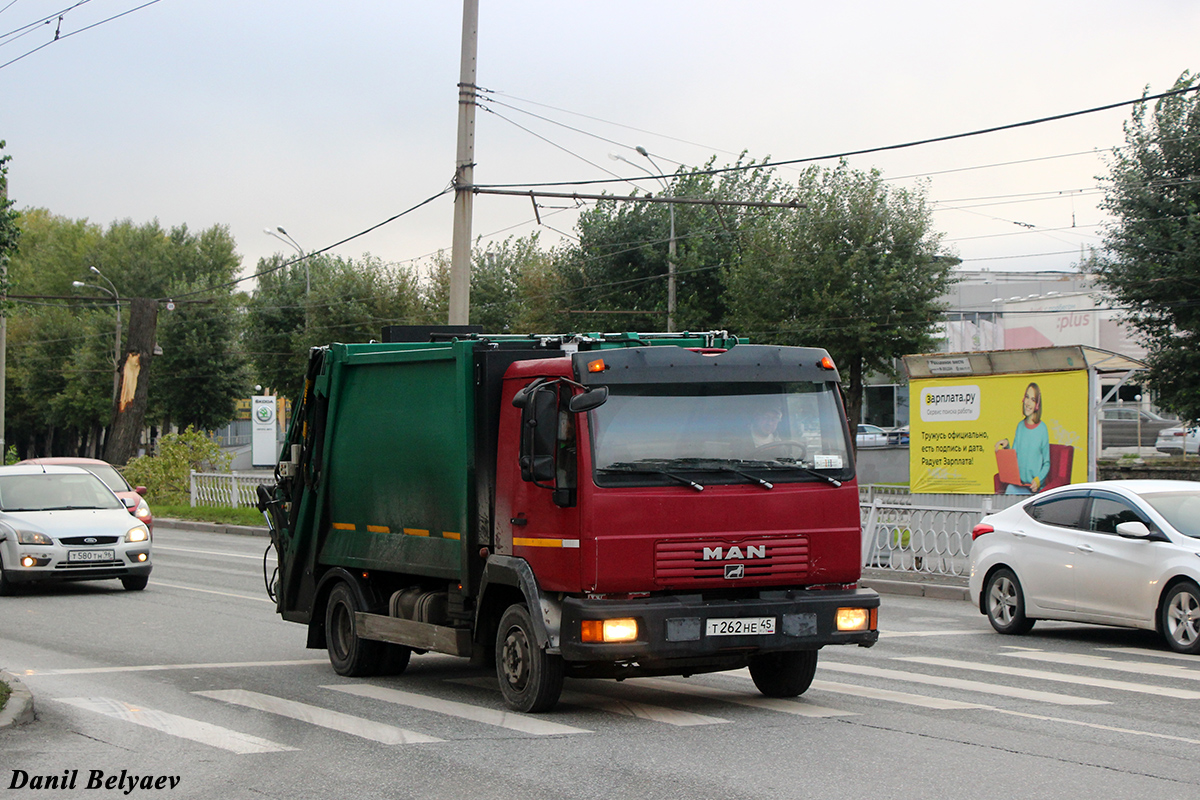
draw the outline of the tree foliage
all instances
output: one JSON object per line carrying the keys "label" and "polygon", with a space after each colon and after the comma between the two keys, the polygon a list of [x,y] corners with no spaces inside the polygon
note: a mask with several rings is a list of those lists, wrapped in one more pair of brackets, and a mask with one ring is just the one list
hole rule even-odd
{"label": "tree foliage", "polygon": [[[27,455],[98,455],[102,433],[112,422],[114,358],[129,343],[130,301],[136,297],[156,299],[197,292],[207,295],[210,313],[206,316],[180,302],[176,316],[166,315],[156,337],[166,365],[151,363],[148,423],[156,424],[173,419],[214,427],[233,417],[233,399],[245,395],[244,357],[236,339],[240,318],[233,310],[229,283],[236,275],[240,262],[233,239],[223,225],[192,233],[185,225],[164,230],[157,221],[141,224],[119,220],[105,229],[86,220],[72,220],[43,209],[27,209],[20,215],[21,241],[11,263],[12,282],[21,294],[78,298],[71,304],[56,304],[36,299],[19,300],[10,317],[9,336],[11,403],[7,421],[8,437]],[[118,315],[113,291],[121,298],[122,343],[115,343]]]}
{"label": "tree foliage", "polygon": [[[7,165],[11,157],[2,153],[6,143],[0,139],[0,281],[6,281],[6,269],[11,253],[16,249],[20,231],[17,225],[18,214],[13,208],[14,202],[7,197]],[[7,293],[7,286],[0,284],[0,293]]]}
{"label": "tree foliage", "polygon": [[258,383],[280,395],[296,398],[301,390],[310,348],[336,342],[363,342],[380,339],[383,326],[424,322],[420,288],[414,271],[385,263],[369,254],[358,260],[320,255],[293,263],[279,255],[259,261],[257,289],[247,301],[245,342],[252,359]]}
{"label": "tree foliage", "polygon": [[187,504],[190,498],[190,471],[227,471],[231,457],[206,435],[190,426],[181,433],[166,434],[158,439],[156,454],[141,456],[131,459],[123,470],[124,477],[133,485],[145,485],[147,489],[148,501],[169,504]]}
{"label": "tree foliage", "polygon": [[895,358],[931,348],[935,327],[941,318],[938,300],[953,282],[952,269],[957,260],[943,255],[922,191],[889,188],[878,171],[862,172],[842,163],[832,169],[811,166],[801,176],[792,195],[803,207],[760,216],[746,233],[745,243],[727,275],[730,328],[754,341],[826,347],[840,368],[851,421],[859,419],[864,381],[873,372],[892,373]]}
{"label": "tree foliage", "polygon": [[[577,226],[579,242],[557,254],[567,308],[570,312],[571,327],[592,330],[667,330],[669,268],[673,261],[676,275],[676,303],[675,324],[676,330],[708,330],[722,326],[727,311],[723,269],[734,260],[741,248],[741,232],[747,222],[763,212],[747,207],[636,202],[615,198],[601,201],[581,215]],[[730,201],[773,201],[782,190],[768,171],[742,158],[725,171],[715,171],[712,159],[700,170],[680,169],[663,188],[662,196]],[[669,255],[673,237],[675,256]]]}
{"label": "tree foliage", "polygon": [[[1115,150],[1104,178],[1105,200],[1102,206],[1117,219],[1104,233],[1104,252],[1093,264],[1094,273],[1121,306],[1127,307],[1126,317],[1148,351],[1149,383],[1157,394],[1159,404],[1191,420],[1200,419],[1200,306],[1195,300],[1200,271],[1200,97],[1193,91],[1158,99],[1151,112],[1147,103],[1137,104],[1124,128],[1126,147]],[[1200,78],[1185,71],[1173,86],[1175,90],[1195,89]]]}

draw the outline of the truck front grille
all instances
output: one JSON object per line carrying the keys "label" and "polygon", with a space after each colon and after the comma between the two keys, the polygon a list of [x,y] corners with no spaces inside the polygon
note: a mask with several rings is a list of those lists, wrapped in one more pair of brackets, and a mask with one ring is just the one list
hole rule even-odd
{"label": "truck front grille", "polygon": [[777,538],[709,539],[698,541],[659,540],[655,547],[655,582],[660,585],[703,584],[731,586],[738,581],[760,582],[768,578],[773,583],[800,582],[807,577],[809,569],[809,551],[807,537],[798,536]]}

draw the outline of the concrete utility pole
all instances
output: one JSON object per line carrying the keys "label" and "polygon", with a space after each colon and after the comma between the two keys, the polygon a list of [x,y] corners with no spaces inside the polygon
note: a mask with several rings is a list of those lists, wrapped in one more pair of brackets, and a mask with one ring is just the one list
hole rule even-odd
{"label": "concrete utility pole", "polygon": [[478,0],[464,0],[459,91],[459,106],[456,165],[454,184],[456,189],[454,211],[450,281],[448,323],[454,325],[469,324],[473,193],[474,141]]}

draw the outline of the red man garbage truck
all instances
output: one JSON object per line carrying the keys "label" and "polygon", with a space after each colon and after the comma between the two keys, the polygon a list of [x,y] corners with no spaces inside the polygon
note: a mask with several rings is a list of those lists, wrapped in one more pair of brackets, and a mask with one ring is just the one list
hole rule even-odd
{"label": "red man garbage truck", "polygon": [[429,340],[330,345],[312,350],[303,395],[296,404],[273,485],[259,488],[278,558],[278,575],[267,586],[283,619],[307,625],[309,647],[327,649],[333,669],[345,677],[401,673],[414,653],[450,653],[493,665],[505,703],[519,712],[541,712],[557,704],[565,678],[688,675],[747,667],[759,691],[770,697],[796,697],[810,686],[822,646],[871,646],[877,639],[878,594],[861,587],[861,528],[853,452],[835,364],[821,348],[752,345],[720,331],[706,334],[432,335]]}

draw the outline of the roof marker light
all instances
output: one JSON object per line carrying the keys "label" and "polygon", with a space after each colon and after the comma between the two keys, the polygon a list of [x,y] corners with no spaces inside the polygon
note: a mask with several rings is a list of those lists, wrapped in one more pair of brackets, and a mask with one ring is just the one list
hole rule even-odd
{"label": "roof marker light", "polygon": [[833,360],[828,356],[824,356],[817,365],[822,368],[830,370],[836,369]]}
{"label": "roof marker light", "polygon": [[607,367],[603,359],[598,359],[588,363],[587,367],[588,373],[599,373],[605,371]]}

